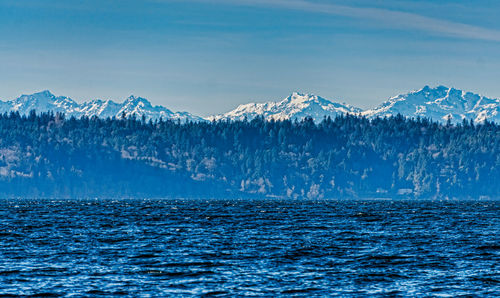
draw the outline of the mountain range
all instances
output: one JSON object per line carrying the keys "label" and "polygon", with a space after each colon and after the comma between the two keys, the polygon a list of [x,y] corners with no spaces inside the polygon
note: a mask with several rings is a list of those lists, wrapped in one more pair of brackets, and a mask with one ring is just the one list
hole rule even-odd
{"label": "mountain range", "polygon": [[145,116],[147,120],[152,119],[160,119],[158,118],[186,121],[206,121],[202,118],[191,114],[187,112],[174,112],[162,106],[154,106],[145,98],[133,96],[128,97],[124,102],[119,103],[109,100],[94,100],[80,104],[70,98],[63,96],[56,96],[49,91],[44,91],[28,95],[23,95],[11,101],[0,101],[0,113],[11,112],[18,112],[23,115],[27,115],[32,110],[39,112],[46,112],[48,111],[64,113],[68,117],[74,116],[78,118],[84,116],[92,117],[95,116],[104,118],[111,117],[121,118],[123,115],[128,116],[134,115],[139,117]]}
{"label": "mountain range", "polygon": [[477,122],[482,122],[486,120],[500,123],[500,99],[492,99],[469,92],[443,86],[433,87],[426,86],[422,89],[393,97],[372,109],[363,110],[344,103],[337,103],[315,95],[295,92],[281,101],[273,101],[262,103],[252,103],[240,105],[235,109],[226,113],[205,118],[186,112],[174,112],[162,106],[154,106],[145,98],[130,96],[121,104],[110,100],[94,100],[80,104],[65,96],[56,96],[47,90],[29,95],[23,95],[11,101],[0,101],[0,113],[15,112],[26,115],[32,110],[39,112],[51,111],[65,113],[67,117],[95,116],[100,117],[117,117],[135,115],[139,118],[143,116],[147,119],[170,119],[183,121],[240,120],[246,119],[250,120],[258,116],[270,120],[301,119],[307,116],[311,117],[316,121],[320,121],[328,116],[333,118],[338,115],[347,113],[361,115],[369,118],[382,117],[400,114],[406,117],[424,117],[443,122],[449,119],[453,122],[460,122],[465,119]]}

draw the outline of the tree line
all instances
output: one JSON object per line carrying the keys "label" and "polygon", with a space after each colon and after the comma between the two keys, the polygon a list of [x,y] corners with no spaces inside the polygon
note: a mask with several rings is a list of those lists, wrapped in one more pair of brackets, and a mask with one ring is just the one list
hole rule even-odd
{"label": "tree line", "polygon": [[33,110],[28,116],[14,113],[0,115],[0,195],[24,197],[238,197],[334,198],[393,197],[427,198],[462,197],[478,198],[484,196],[497,198],[500,194],[500,125],[491,122],[477,123],[465,121],[459,124],[441,124],[424,118],[408,119],[400,115],[372,120],[353,115],[343,115],[316,123],[310,117],[300,120],[267,121],[262,118],[240,121],[184,122],[166,120],[147,121],[133,116],[124,119],[88,117],[66,119],[63,114],[45,113],[38,114]]}

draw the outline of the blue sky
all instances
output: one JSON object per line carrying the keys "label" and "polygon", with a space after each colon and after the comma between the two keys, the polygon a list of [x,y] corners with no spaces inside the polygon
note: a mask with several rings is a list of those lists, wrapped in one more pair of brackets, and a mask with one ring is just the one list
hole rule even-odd
{"label": "blue sky", "polygon": [[500,98],[500,23],[497,16],[500,11],[500,2],[483,0],[466,1],[392,0],[350,1],[290,0],[141,0],[60,1],[50,0],[0,0],[0,99],[9,100],[22,94],[48,89],[59,95],[69,96],[79,102],[96,98],[122,100],[132,93],[175,110],[186,110],[203,116],[227,111],[242,103],[280,99],[295,91],[318,94],[331,100],[344,101],[363,108],[372,107],[391,96],[428,85],[442,84],[480,93],[490,97]]}

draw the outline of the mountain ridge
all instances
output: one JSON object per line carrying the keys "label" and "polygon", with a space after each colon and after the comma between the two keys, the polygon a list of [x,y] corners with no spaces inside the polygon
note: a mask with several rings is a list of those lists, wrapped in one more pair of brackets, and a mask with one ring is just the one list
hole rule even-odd
{"label": "mountain ridge", "polygon": [[273,120],[281,120],[298,118],[299,119],[307,116],[311,117],[317,121],[329,116],[333,118],[339,114],[354,113],[360,113],[361,109],[345,104],[330,101],[314,94],[305,94],[294,91],[291,95],[280,101],[276,102],[270,101],[262,103],[251,103],[240,105],[235,109],[227,113],[210,117],[209,120],[221,120],[225,119],[234,120],[252,119],[258,116],[262,116],[266,119]]}
{"label": "mountain ridge", "polygon": [[472,120],[476,122],[483,122],[486,120],[500,122],[500,99],[493,99],[477,94],[441,85],[434,88],[427,86],[421,89],[392,97],[375,108],[363,111],[362,115],[369,118],[382,117],[399,114],[408,117],[421,117],[430,118],[436,121],[447,121],[448,117],[452,122],[460,122],[464,120]]}
{"label": "mountain ridge", "polygon": [[268,120],[302,119],[306,117],[312,117],[318,123],[326,117],[334,117],[345,114],[355,114],[370,118],[393,116],[399,114],[411,118],[429,118],[435,121],[445,122],[449,119],[456,124],[464,120],[477,122],[492,121],[500,123],[500,99],[493,99],[477,94],[443,86],[431,87],[427,85],[423,88],[392,97],[373,108],[364,110],[346,103],[335,102],[313,94],[294,92],[283,100],[242,104],[228,112],[203,118],[188,112],[174,112],[164,106],[151,104],[146,98],[132,95],[120,103],[109,100],[96,99],[79,104],[67,96],[57,96],[46,90],[28,95],[24,94],[11,101],[0,101],[0,113],[11,112],[18,112],[26,115],[32,110],[39,112],[51,111],[65,113],[68,117],[95,116],[105,118],[128,116],[134,115],[139,118],[143,116],[148,120],[165,119],[179,120],[185,122],[189,121],[250,120],[260,116]]}
{"label": "mountain ridge", "polygon": [[77,118],[84,116],[91,117],[95,116],[104,118],[111,117],[121,118],[123,115],[128,116],[134,115],[139,118],[143,116],[148,120],[153,120],[162,118],[165,120],[170,119],[184,121],[206,121],[200,117],[187,112],[174,112],[162,106],[153,106],[147,99],[131,95],[120,104],[111,100],[106,100],[96,99],[79,104],[70,98],[63,96],[56,96],[48,90],[45,90],[28,95],[24,94],[13,100],[9,101],[0,101],[0,113],[11,112],[18,112],[26,116],[32,110],[39,112],[48,112],[48,111],[64,113],[69,117],[73,116]]}

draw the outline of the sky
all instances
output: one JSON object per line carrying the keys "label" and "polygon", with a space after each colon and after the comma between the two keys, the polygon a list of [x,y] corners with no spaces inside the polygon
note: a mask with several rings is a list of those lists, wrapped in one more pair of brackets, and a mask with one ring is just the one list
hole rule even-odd
{"label": "sky", "polygon": [[373,107],[390,97],[429,85],[444,85],[478,93],[493,98],[500,98],[500,23],[498,19],[500,1],[480,0],[368,0],[103,0],[0,0],[0,100],[10,100],[20,95],[48,89],[57,95],[69,96],[78,102],[99,98],[122,101],[131,94],[147,98],[154,104],[205,116],[226,112],[243,103],[281,100],[292,92],[313,93],[334,101],[345,102],[363,108]]}

